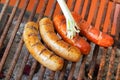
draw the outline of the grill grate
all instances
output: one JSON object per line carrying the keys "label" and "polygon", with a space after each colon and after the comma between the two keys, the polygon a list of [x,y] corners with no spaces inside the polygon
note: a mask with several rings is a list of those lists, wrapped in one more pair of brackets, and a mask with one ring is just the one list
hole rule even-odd
{"label": "grill grate", "polygon": [[[112,47],[108,48],[99,47],[91,42],[89,42],[93,48],[88,56],[83,56],[79,63],[73,63],[66,61],[62,70],[57,72],[51,71],[47,69],[43,66],[41,65],[35,60],[32,61],[32,63],[29,74],[27,77],[27,80],[32,80],[34,75],[35,75],[36,70],[38,71],[38,75],[37,76],[38,80],[43,80],[45,76],[46,72],[49,72],[49,80],[58,79],[61,80],[88,80],[104,80],[102,79],[108,80],[112,80],[110,79],[116,80],[120,80],[120,60],[119,51],[117,54],[118,47],[120,44],[119,42],[120,30],[119,31],[120,25],[119,23],[120,19],[120,6],[119,1],[117,4],[115,1],[103,0],[66,0],[67,4],[71,11],[75,11],[79,13],[87,22],[99,29],[113,36],[116,42],[115,43]],[[9,13],[7,10],[10,6],[8,5],[13,1],[11,0],[6,0],[6,2],[1,0],[1,3],[4,3],[1,9],[0,19],[0,23],[6,17],[3,15],[7,15],[7,18],[5,19],[3,27],[1,27],[0,31],[4,31],[0,34],[0,46],[1,56],[3,53],[3,55],[0,59],[0,74],[2,74],[4,70],[5,64],[10,55],[10,51],[13,46],[12,46],[15,41],[15,38],[17,34],[18,29],[20,28],[20,24],[24,21],[24,17],[27,21],[34,21],[38,22],[43,16],[47,16],[50,18],[59,13],[62,13],[58,4],[56,0],[32,0],[23,0],[25,1],[20,0],[16,0],[16,1]],[[24,44],[21,34],[19,44],[18,42],[17,47],[14,51],[14,55],[11,61],[11,63],[9,63],[9,68],[8,68],[6,73],[4,73],[5,77],[5,78],[0,77],[2,79],[11,80],[16,66],[19,62],[18,61],[21,55],[23,55],[21,52],[23,50]],[[19,69],[15,78],[15,80],[21,80],[24,75],[24,69],[27,64],[29,60],[30,56],[30,55],[26,48],[26,54],[25,52]],[[8,34],[8,32],[12,24],[14,19],[17,15],[18,14],[19,15],[17,18],[16,23],[13,30],[12,31],[10,38],[6,45],[4,45],[4,43]],[[30,12],[26,10],[29,10],[28,6],[29,7],[31,3],[31,2],[33,3],[34,1],[34,5],[32,8]],[[29,17],[27,19],[26,14],[29,13]],[[19,5],[22,3],[22,6],[21,10]],[[116,59],[117,61],[116,67],[115,68],[115,63]],[[2,51],[3,47],[6,49]],[[39,70],[38,68],[37,70],[39,64],[40,66]],[[55,76],[59,77],[56,79]],[[107,57],[108,59],[110,61],[107,61]],[[20,12],[17,10],[20,9]],[[68,67],[69,65],[69,69],[68,71]],[[42,6],[39,8],[37,7]],[[37,20],[34,19],[38,18],[37,19]],[[76,73],[74,72],[77,71]],[[105,75],[103,74],[106,73]]]}

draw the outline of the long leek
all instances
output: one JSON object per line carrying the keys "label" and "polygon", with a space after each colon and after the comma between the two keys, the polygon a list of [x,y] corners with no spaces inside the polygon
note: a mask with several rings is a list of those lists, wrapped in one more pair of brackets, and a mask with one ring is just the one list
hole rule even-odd
{"label": "long leek", "polygon": [[57,1],[59,4],[64,15],[66,19],[66,24],[67,22],[66,26],[67,24],[67,30],[66,28],[67,32],[67,38],[68,36],[71,40],[76,34],[77,33],[81,32],[79,31],[81,30],[77,29],[78,27],[69,9],[67,5],[64,0],[57,0]]}

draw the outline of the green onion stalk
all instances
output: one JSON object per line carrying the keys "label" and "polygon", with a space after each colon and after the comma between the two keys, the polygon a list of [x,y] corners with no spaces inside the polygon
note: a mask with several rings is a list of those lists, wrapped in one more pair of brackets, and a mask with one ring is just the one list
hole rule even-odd
{"label": "green onion stalk", "polygon": [[73,17],[67,5],[64,0],[57,0],[58,4],[59,4],[62,11],[65,17],[66,21],[67,29],[66,27],[67,33],[67,37],[71,39],[78,33],[81,31],[78,29],[78,26]]}

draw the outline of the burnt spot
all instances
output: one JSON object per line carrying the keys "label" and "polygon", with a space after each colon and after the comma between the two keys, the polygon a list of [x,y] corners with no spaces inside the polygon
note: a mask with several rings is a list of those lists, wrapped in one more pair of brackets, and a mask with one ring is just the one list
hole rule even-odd
{"label": "burnt spot", "polygon": [[68,52],[71,50],[71,45],[69,45],[67,46]]}
{"label": "burnt spot", "polygon": [[37,31],[38,29],[33,26],[28,26],[25,28],[27,28]]}
{"label": "burnt spot", "polygon": [[62,41],[62,39],[58,39],[58,40],[55,41],[57,42]]}
{"label": "burnt spot", "polygon": [[52,31],[48,31],[45,33],[55,33],[55,32],[51,30]]}
{"label": "burnt spot", "polygon": [[47,26],[48,27],[53,26],[53,24],[49,22],[47,24],[45,23],[40,24],[43,26]]}
{"label": "burnt spot", "polygon": [[50,56],[50,58],[56,54],[52,53]]}
{"label": "burnt spot", "polygon": [[41,51],[39,54],[40,56],[44,51],[48,50],[45,48],[42,50]]}
{"label": "burnt spot", "polygon": [[36,46],[40,44],[41,43],[37,42],[36,43],[32,45],[32,47]]}
{"label": "burnt spot", "polygon": [[38,34],[34,33],[30,33],[28,36],[28,37],[33,36],[38,36]]}

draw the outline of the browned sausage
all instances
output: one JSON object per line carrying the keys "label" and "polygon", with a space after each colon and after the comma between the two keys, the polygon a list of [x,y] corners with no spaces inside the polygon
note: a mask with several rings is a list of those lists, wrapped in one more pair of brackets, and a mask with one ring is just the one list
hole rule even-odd
{"label": "browned sausage", "polygon": [[86,40],[79,36],[79,34],[77,34],[77,35],[73,37],[73,39],[68,38],[67,35],[66,26],[66,22],[65,17],[60,15],[55,15],[57,16],[53,17],[53,21],[55,26],[55,28],[64,41],[65,41],[71,44],[72,45],[73,45],[79,48],[82,54],[86,55],[89,54],[90,50],[91,50],[91,46],[89,44]]}
{"label": "browned sausage", "polygon": [[109,35],[99,30],[94,27],[93,27],[86,22],[86,21],[82,19],[80,15],[74,12],[73,14],[72,12],[72,14],[74,18],[78,24],[79,28],[81,29],[80,33],[86,37],[87,37],[87,39],[93,42],[98,45],[103,47],[107,47],[111,46],[114,42],[113,38]]}
{"label": "browned sausage", "polygon": [[47,49],[40,41],[38,37],[38,24],[37,24],[33,22],[28,22],[25,26],[23,34],[23,39],[27,48],[32,56],[39,62],[43,65],[49,69],[54,71],[61,70],[63,66],[64,62],[63,59],[57,56],[52,52]]}
{"label": "browned sausage", "polygon": [[[94,27],[93,27],[90,25],[83,19],[81,17],[78,13],[72,12],[72,14],[74,18],[80,29],[80,33],[83,35],[89,40],[100,46],[104,47],[108,47],[112,45],[114,42],[113,38],[109,35],[105,33],[100,31],[101,30],[98,30]],[[59,17],[63,17],[65,16],[61,14],[60,16],[59,14]],[[64,19],[66,18],[62,19],[61,21],[65,21]],[[56,23],[59,21],[55,22]],[[60,22],[62,23],[64,22]]]}
{"label": "browned sausage", "polygon": [[68,61],[76,62],[80,60],[81,54],[80,50],[76,47],[69,44],[60,39],[57,35],[54,30],[53,23],[49,18],[44,18],[39,22],[40,28],[39,27],[40,31],[40,34],[42,39],[51,50],[52,50],[57,54],[65,59],[70,60]]}

